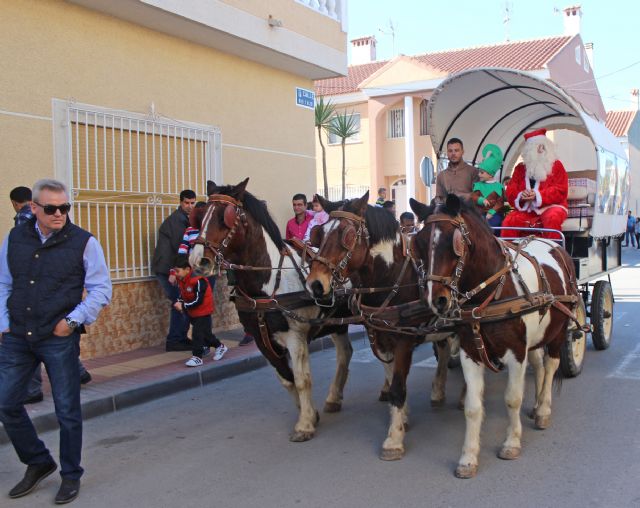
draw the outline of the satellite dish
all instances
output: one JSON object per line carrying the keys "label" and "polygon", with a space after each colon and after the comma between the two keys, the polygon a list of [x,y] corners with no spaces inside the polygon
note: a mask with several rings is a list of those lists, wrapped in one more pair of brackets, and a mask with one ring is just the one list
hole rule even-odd
{"label": "satellite dish", "polygon": [[434,182],[434,166],[431,159],[426,156],[422,158],[420,165],[420,175],[423,182],[425,186],[430,187]]}

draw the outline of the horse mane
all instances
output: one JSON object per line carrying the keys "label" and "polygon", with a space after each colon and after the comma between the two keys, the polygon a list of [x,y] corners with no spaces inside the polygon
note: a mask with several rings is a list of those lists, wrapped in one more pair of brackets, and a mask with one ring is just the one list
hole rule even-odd
{"label": "horse mane", "polygon": [[[245,211],[255,219],[265,230],[278,249],[283,249],[285,245],[278,227],[270,215],[264,202],[257,198],[249,192],[245,191],[242,198],[243,207]],[[234,186],[226,185],[228,186],[221,186],[216,189],[216,193],[234,197],[233,190]]]}
{"label": "horse mane", "polygon": [[[366,224],[370,239],[370,244],[375,244],[384,241],[395,241],[399,227],[399,223],[391,213],[383,208],[367,205],[365,216]],[[353,205],[355,200],[345,201],[343,210],[348,212],[357,213],[357,211]]]}
{"label": "horse mane", "polygon": [[[478,232],[478,228],[482,229],[485,234],[492,236],[495,234],[489,225],[487,220],[482,216],[477,206],[472,201],[465,199],[460,199],[460,208],[459,212],[461,214],[470,215],[475,219],[474,230]],[[448,209],[446,202],[436,207],[435,213],[441,213],[454,217],[459,214],[455,210]]]}

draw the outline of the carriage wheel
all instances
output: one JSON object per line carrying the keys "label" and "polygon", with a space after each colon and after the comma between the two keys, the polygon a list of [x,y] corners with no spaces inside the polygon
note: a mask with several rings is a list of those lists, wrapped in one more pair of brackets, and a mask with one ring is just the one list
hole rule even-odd
{"label": "carriage wheel", "polygon": [[[585,332],[578,329],[575,323],[571,322],[567,330],[567,337],[560,351],[560,369],[565,377],[575,377],[580,373],[582,369],[586,351],[587,338]],[[586,324],[586,310],[584,302],[581,297],[575,311],[578,320],[581,325]]]}
{"label": "carriage wheel", "polygon": [[594,286],[590,312],[592,327],[593,325],[592,341],[596,350],[603,350],[608,348],[611,342],[613,327],[613,295],[611,286],[608,281],[597,281]]}

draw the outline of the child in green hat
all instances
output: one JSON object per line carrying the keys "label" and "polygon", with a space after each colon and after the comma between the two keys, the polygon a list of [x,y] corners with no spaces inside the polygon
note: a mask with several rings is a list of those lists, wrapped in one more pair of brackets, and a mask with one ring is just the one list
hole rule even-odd
{"label": "child in green hat", "polygon": [[495,175],[499,170],[503,162],[503,155],[501,150],[496,144],[487,144],[483,149],[482,154],[484,159],[478,166],[480,180],[473,185],[471,198],[482,211],[486,213],[486,217],[491,227],[499,227],[502,223],[504,216],[503,210],[504,206],[504,188],[499,180],[495,180]]}

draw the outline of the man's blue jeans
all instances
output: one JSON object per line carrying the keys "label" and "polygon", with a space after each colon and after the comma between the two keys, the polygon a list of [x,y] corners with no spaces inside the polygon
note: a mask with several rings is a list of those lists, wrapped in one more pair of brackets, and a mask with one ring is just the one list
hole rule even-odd
{"label": "man's blue jeans", "polygon": [[[34,375],[29,383],[28,392],[28,397],[32,397],[38,395],[42,393],[42,374],[40,366],[38,366],[35,371]],[[87,371],[81,361],[79,361],[79,375],[82,376]]]}
{"label": "man's blue jeans", "polygon": [[39,342],[31,343],[25,339],[8,333],[4,333],[0,347],[0,419],[21,461],[27,465],[43,464],[49,460],[50,452],[38,437],[34,427],[24,407],[23,402],[27,395],[28,384],[40,362],[44,364],[50,381],[57,419],[60,427],[60,455],[61,477],[76,480],[82,476],[83,470],[80,465],[82,442],[82,418],[80,401],[79,358],[79,333],[75,332],[69,336],[63,337],[52,336]]}
{"label": "man's blue jeans", "polygon": [[173,305],[179,296],[179,288],[168,281],[168,275],[164,274],[156,274],[156,277],[162,288],[167,298],[171,301],[171,305],[169,329],[166,339],[167,343],[183,342],[187,341],[187,333],[189,329],[189,320],[187,315],[176,310]]}

